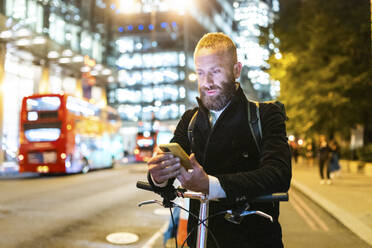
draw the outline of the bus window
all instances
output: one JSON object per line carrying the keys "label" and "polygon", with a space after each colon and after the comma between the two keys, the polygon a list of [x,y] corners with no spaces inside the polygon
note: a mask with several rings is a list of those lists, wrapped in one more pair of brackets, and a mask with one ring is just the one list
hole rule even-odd
{"label": "bus window", "polygon": [[25,130],[25,135],[27,140],[31,142],[50,141],[54,141],[58,139],[60,135],[61,131],[59,128],[38,128],[40,129],[35,129]]}
{"label": "bus window", "polygon": [[61,104],[60,98],[59,97],[45,96],[46,97],[35,98],[31,98],[27,99],[26,103],[27,107],[27,111],[53,111],[58,110]]}
{"label": "bus window", "polygon": [[25,136],[27,140],[31,142],[48,141],[54,141],[58,139],[60,135],[61,131],[60,126],[61,128],[61,123],[59,122],[55,122],[57,123],[27,123],[23,125],[24,131]]}

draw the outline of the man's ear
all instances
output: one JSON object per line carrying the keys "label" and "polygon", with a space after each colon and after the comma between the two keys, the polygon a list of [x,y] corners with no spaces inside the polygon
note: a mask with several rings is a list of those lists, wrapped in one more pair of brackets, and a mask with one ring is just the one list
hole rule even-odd
{"label": "man's ear", "polygon": [[234,64],[233,70],[234,78],[237,79],[240,77],[241,72],[242,68],[242,64],[240,62],[236,62],[238,63]]}

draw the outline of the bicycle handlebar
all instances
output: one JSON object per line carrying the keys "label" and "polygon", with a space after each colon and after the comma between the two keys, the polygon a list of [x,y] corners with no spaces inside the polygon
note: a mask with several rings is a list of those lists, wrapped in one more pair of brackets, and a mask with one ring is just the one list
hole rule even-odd
{"label": "bicycle handlebar", "polygon": [[[271,202],[284,201],[288,201],[288,193],[284,192],[286,193],[275,193],[267,195],[260,196],[253,199],[248,202]],[[141,181],[137,181],[136,187],[140,189],[146,190],[148,191],[155,192],[151,185],[147,182]],[[185,195],[183,192],[182,195]]]}
{"label": "bicycle handlebar", "polygon": [[154,192],[154,191],[151,185],[147,182],[141,181],[137,181],[136,186],[138,188],[145,190]]}

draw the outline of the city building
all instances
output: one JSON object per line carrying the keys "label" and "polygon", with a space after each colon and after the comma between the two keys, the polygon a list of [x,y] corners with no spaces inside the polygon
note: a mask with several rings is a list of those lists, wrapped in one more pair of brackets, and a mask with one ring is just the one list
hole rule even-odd
{"label": "city building", "polygon": [[210,32],[222,32],[234,36],[233,8],[231,3],[225,0],[203,1],[190,0],[186,1],[175,1],[166,0],[162,1],[122,1],[122,5],[113,2],[110,6],[113,14],[112,23],[112,39],[115,43],[110,51],[109,57],[110,65],[118,67],[118,82],[108,85],[108,103],[119,110],[123,119],[133,122],[157,120],[164,121],[177,120],[186,109],[196,105],[197,87],[193,64],[193,51],[196,44],[203,34]]}
{"label": "city building", "polygon": [[95,14],[98,8],[95,0],[5,0],[0,3],[0,105],[0,142],[3,152],[0,153],[0,162],[15,159],[18,148],[19,124],[19,115],[22,98],[25,96],[40,93],[67,93],[78,96],[83,96],[100,105],[106,105],[105,87],[109,82],[114,80],[115,74],[113,68],[108,67],[105,56],[108,36],[104,27]]}
{"label": "city building", "polygon": [[[244,86],[249,94],[249,98],[253,100],[258,100],[262,101],[276,99],[280,90],[280,83],[270,79],[269,74],[263,70],[268,67],[267,60],[272,52],[279,53],[278,49],[272,44],[267,44],[267,46],[261,46],[259,43],[260,27],[267,27],[274,22],[275,15],[279,10],[279,0],[238,0],[233,3],[235,14],[234,18],[237,24],[238,35],[236,39],[238,46],[238,53],[239,59],[243,64],[244,66],[240,80],[247,81]],[[270,38],[275,42],[279,42],[279,40],[273,36],[271,31]]]}
{"label": "city building", "polygon": [[[187,0],[132,1],[111,1],[110,8],[112,41],[108,55],[108,64],[118,69],[118,80],[114,83],[107,85],[107,92],[108,104],[116,108],[124,121],[123,128],[128,141],[135,140],[134,136],[139,132],[152,130],[168,132],[174,130],[177,122],[186,109],[196,106],[197,86],[193,60],[193,53],[196,43],[207,32],[222,32],[235,37],[234,12],[231,1],[223,0],[204,1],[198,0]],[[127,144],[129,152],[134,149],[135,144]]]}

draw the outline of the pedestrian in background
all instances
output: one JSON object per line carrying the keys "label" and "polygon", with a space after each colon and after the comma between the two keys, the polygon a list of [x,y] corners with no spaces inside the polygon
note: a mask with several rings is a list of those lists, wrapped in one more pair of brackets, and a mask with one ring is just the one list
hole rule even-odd
{"label": "pedestrian in background", "polygon": [[313,146],[310,142],[309,145],[308,143],[306,147],[306,151],[305,155],[307,160],[307,163],[311,166],[313,166],[313,161],[314,163],[313,159],[314,157]]}
{"label": "pedestrian in background", "polygon": [[297,164],[298,160],[299,153],[299,149],[298,145],[296,141],[292,141],[291,143],[290,141],[290,147],[293,159],[294,159],[294,163]]}
{"label": "pedestrian in background", "polygon": [[[332,181],[330,177],[330,151],[326,137],[323,135],[320,136],[319,147],[319,170],[321,179],[320,184],[325,184],[323,183],[332,184]],[[326,169],[326,180],[325,182],[324,172]]]}
{"label": "pedestrian in background", "polygon": [[340,170],[339,160],[340,156],[340,149],[339,145],[336,140],[332,140],[329,146],[331,154],[330,163],[330,168],[331,178],[333,178],[337,176],[339,176]]}

